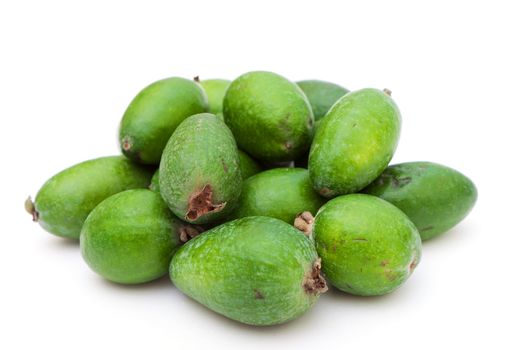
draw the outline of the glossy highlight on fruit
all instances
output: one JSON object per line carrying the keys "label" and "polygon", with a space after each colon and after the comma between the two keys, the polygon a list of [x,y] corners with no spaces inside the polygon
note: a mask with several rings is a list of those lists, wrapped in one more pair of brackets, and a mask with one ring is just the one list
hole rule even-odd
{"label": "glossy highlight on fruit", "polygon": [[299,317],[313,306],[322,292],[326,291],[326,284],[320,273],[320,262],[312,241],[294,227],[274,218],[264,217],[246,217],[217,226],[186,243],[174,256],[170,268],[170,277],[177,288],[187,295],[216,312],[240,322],[255,325],[271,325],[283,323]]}

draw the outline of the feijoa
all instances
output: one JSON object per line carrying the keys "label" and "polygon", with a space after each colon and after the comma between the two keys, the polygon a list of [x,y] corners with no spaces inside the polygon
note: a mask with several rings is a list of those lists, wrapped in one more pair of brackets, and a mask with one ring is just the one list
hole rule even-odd
{"label": "feijoa", "polygon": [[364,89],[349,93],[338,100],[318,126],[310,150],[308,167],[314,188],[323,196],[330,198],[338,195],[352,193],[360,190],[373,181],[388,165],[397,146],[401,125],[401,117],[398,109],[387,90],[383,91],[372,89]]}
{"label": "feijoa", "polygon": [[125,190],[136,188],[145,188],[149,185],[153,170],[136,164],[122,156],[109,156],[86,161],[66,169],[50,178],[39,191],[33,204],[29,198],[25,207],[33,214],[33,220],[38,222],[45,230],[56,235],[64,237],[78,239],[84,221],[93,208],[103,200],[112,195]]}
{"label": "feijoa", "polygon": [[351,194],[338,197],[331,200],[318,211],[313,224],[313,237],[317,251],[322,259],[323,263],[323,272],[330,283],[338,289],[353,294],[367,296],[386,294],[394,290],[407,280],[419,263],[421,254],[421,239],[415,226],[404,213],[393,205],[377,197],[364,194]]}
{"label": "feijoa", "polygon": [[209,112],[216,115],[222,115],[223,111],[223,101],[225,93],[231,82],[227,80],[221,79],[210,79],[206,80],[199,81],[205,92],[207,96],[209,105]]}
{"label": "feijoa", "polygon": [[393,204],[404,212],[416,226],[423,240],[429,239],[448,231],[466,217],[475,204],[477,197],[477,190],[473,182],[463,174],[451,168],[439,164],[428,162],[410,162],[390,166],[371,184],[362,191],[377,196]]}
{"label": "feijoa", "polygon": [[207,99],[203,89],[195,82],[184,78],[172,77],[155,82],[142,90],[132,101],[125,112],[120,125],[119,138],[121,149],[124,155],[135,161],[146,164],[158,164],[163,150],[170,137],[179,124],[189,116],[208,111]]}
{"label": "feijoa", "polygon": [[80,237],[80,247],[84,259],[94,271],[110,281],[126,284],[135,284],[151,281],[168,273],[170,261],[177,248],[181,245],[180,236],[187,225],[176,218],[163,201],[160,194],[146,189],[136,189],[122,192],[114,195],[101,202],[90,214],[83,225]]}
{"label": "feijoa", "polygon": [[267,217],[246,217],[223,224],[205,232],[187,243],[174,255],[170,268],[171,279],[178,289],[205,306],[229,318],[252,325],[268,325],[279,324],[296,318],[308,311],[326,289],[326,284],[320,273],[320,261],[311,240],[292,226],[280,220]]}
{"label": "feijoa", "polygon": [[318,80],[305,80],[297,82],[297,84],[305,94],[309,101],[312,108],[315,120],[323,118],[335,102],[344,95],[350,91],[345,88],[334,83]]}
{"label": "feijoa", "polygon": [[229,87],[225,95],[223,109],[225,122],[231,129],[240,148],[256,159],[270,163],[274,162],[291,161],[307,150],[312,138],[313,116],[311,108],[305,95],[296,84],[279,75],[269,72],[256,71],[247,73],[234,80]]}
{"label": "feijoa", "polygon": [[239,154],[239,159],[240,163],[239,164],[242,178],[245,179],[262,171],[262,169],[260,165],[253,159],[248,155],[240,149],[238,150]]}
{"label": "feijoa", "polygon": [[239,155],[235,141],[232,134],[226,125],[215,116],[207,113],[192,116],[183,121],[175,131],[167,144],[162,156],[159,171],[160,193],[170,208],[179,218],[192,223],[207,224],[216,222],[227,216],[236,206],[240,192],[242,180],[239,162]]}

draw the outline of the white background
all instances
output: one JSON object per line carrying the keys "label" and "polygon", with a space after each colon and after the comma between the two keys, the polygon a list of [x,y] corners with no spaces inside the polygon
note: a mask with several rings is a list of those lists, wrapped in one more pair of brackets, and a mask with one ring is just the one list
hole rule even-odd
{"label": "white background", "polygon": [[[523,203],[525,90],[524,20],[519,1],[435,1],[367,1],[268,1],[222,1],[112,2],[2,1],[0,7],[0,37],[1,199],[0,262],[0,349],[40,348],[45,349],[279,349],[431,349],[476,348],[523,349],[525,232]],[[118,153],[116,129],[127,104],[142,87],[158,79],[171,76],[232,79],[248,70],[272,70],[294,80],[314,78],[336,82],[351,89],[389,87],[403,114],[402,137],[394,162],[428,160],[451,166],[470,176],[478,186],[479,200],[471,215],[448,234],[425,243],[422,262],[408,282],[391,296],[361,299],[330,290],[309,313],[290,324],[266,328],[247,327],[216,315],[181,294],[167,279],[141,286],[123,287],[106,282],[90,271],[81,258],[77,244],[50,235],[33,223],[22,207],[26,196],[35,194],[46,179],[66,167],[87,159]]]}

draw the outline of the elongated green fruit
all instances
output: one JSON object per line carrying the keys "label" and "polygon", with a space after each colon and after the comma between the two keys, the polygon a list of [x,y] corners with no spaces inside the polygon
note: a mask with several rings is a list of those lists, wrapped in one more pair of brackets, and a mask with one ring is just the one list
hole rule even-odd
{"label": "elongated green fruit", "polygon": [[448,231],[466,217],[475,204],[477,197],[477,191],[473,182],[464,175],[453,169],[439,164],[428,162],[411,162],[390,166],[371,184],[362,191],[377,196],[393,204],[404,212],[416,226],[423,240],[429,239]]}
{"label": "elongated green fruit", "polygon": [[181,245],[180,236],[189,225],[182,222],[173,215],[158,193],[145,189],[133,189],[116,194],[101,202],[90,214],[83,225],[80,237],[80,245],[83,258],[94,271],[103,277],[114,282],[126,284],[135,284],[151,281],[168,273],[170,261],[177,248]]}
{"label": "elongated green fruit", "polygon": [[159,170],[159,181],[161,194],[172,211],[180,218],[188,222],[203,224],[214,223],[226,217],[235,207],[239,198],[242,179],[239,164],[239,156],[234,138],[227,126],[214,115],[207,113],[194,115],[182,122],[170,139],[163,153]]}
{"label": "elongated green fruit", "polygon": [[146,164],[158,164],[163,150],[172,133],[182,121],[191,115],[208,111],[207,98],[202,88],[196,82],[181,78],[174,77],[157,81],[143,89],[132,101],[125,112],[120,125],[119,138],[121,149],[124,155],[135,161]]}
{"label": "elongated green fruit", "polygon": [[231,82],[227,80],[221,79],[212,79],[199,81],[197,78],[204,90],[207,96],[209,105],[209,109],[210,113],[217,115],[222,115],[223,111],[223,101],[226,91],[229,86]]}
{"label": "elongated green fruit", "polygon": [[225,123],[230,127],[240,148],[256,159],[269,163],[291,161],[307,150],[312,138],[313,114],[306,97],[299,87],[294,83],[275,73],[258,71],[244,74],[233,81],[229,87],[224,98],[223,110]]}
{"label": "elongated green fruit", "polygon": [[313,237],[317,250],[323,261],[323,272],[330,283],[340,290],[353,294],[366,296],[386,294],[394,290],[404,283],[413,272],[420,260],[421,252],[421,239],[415,226],[403,212],[391,204],[379,198],[363,194],[351,194],[332,199],[320,209],[315,218],[313,225]]}
{"label": "elongated green fruit", "polygon": [[324,204],[325,200],[313,189],[306,169],[294,168],[276,168],[271,170],[267,170],[253,176],[243,182],[242,191],[239,203],[232,216],[237,218],[249,216],[267,216],[280,219],[290,224],[293,224],[296,216],[304,211],[308,211],[315,214],[320,207]]}
{"label": "elongated green fruit", "polygon": [[238,150],[240,163],[239,162],[241,174],[243,179],[246,179],[262,171],[262,169],[260,165],[254,160],[244,152],[242,150]]}
{"label": "elongated green fruit", "polygon": [[266,217],[246,217],[218,226],[189,241],[175,254],[170,267],[170,275],[173,282],[182,292],[211,309],[225,316],[243,323],[254,325],[270,325],[282,323],[298,317],[310,309],[318,298],[319,294],[326,290],[326,284],[320,273],[320,262],[311,240],[293,227],[277,219]]}
{"label": "elongated green fruit", "polygon": [[401,117],[397,107],[389,95],[389,91],[384,92],[376,89],[364,89],[347,94],[336,103],[318,126],[310,151],[308,167],[314,188],[322,195],[329,198],[343,194],[352,193],[360,190],[370,183],[386,168],[392,157],[397,146],[401,125]]}
{"label": "elongated green fruit", "polygon": [[305,94],[309,101],[313,111],[314,117],[316,121],[324,117],[335,102],[349,91],[345,88],[336,84],[319,80],[305,80],[297,82],[297,84]]}
{"label": "elongated green fruit", "polygon": [[29,198],[26,204],[26,208],[33,216],[33,220],[38,222],[45,230],[56,235],[64,237],[78,239],[84,221],[93,208],[103,200],[112,195],[128,189],[148,187],[153,170],[135,164],[122,156],[110,156],[86,161],[73,166],[55,175],[46,182],[39,191],[33,204]]}

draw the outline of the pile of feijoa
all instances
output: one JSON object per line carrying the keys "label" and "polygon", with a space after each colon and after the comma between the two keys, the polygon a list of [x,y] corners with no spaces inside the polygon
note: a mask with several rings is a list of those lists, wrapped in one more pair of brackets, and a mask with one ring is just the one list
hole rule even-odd
{"label": "pile of feijoa", "polygon": [[158,81],[141,90],[127,108],[120,124],[119,140],[123,156],[111,156],[85,161],[56,174],[44,184],[33,201],[26,200],[26,209],[44,229],[58,236],[79,240],[83,258],[94,271],[108,280],[124,284],[145,283],[169,274],[176,287],[185,294],[226,317],[252,325],[272,325],[295,319],[311,308],[328,284],[347,293],[365,296],[382,295],[393,291],[406,281],[421,261],[421,241],[444,233],[462,220],[475,204],[477,194],[475,186],[466,176],[451,168],[431,162],[412,162],[388,166],[397,147],[401,126],[401,116],[389,90],[364,89],[351,92],[335,84],[314,80],[295,83],[271,72],[256,71],[244,74],[233,81],[170,78]]}

